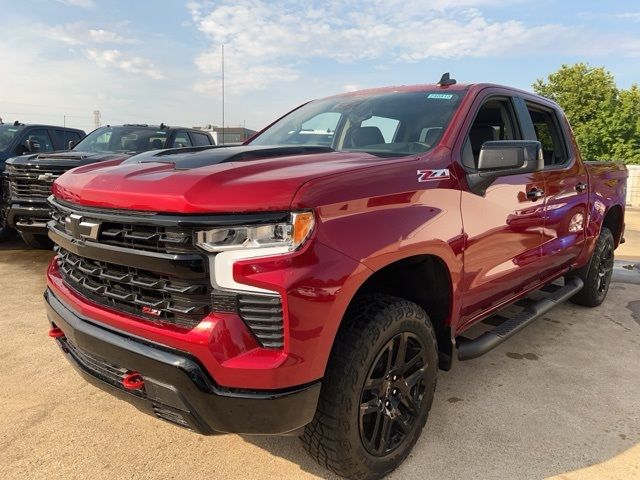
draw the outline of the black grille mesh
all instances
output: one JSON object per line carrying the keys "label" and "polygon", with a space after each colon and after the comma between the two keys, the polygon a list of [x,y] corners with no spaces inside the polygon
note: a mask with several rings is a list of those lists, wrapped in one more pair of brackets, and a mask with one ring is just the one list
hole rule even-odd
{"label": "black grille mesh", "polygon": [[149,320],[166,322],[187,328],[194,328],[210,310],[210,289],[206,278],[199,282],[192,280],[187,281],[150,272],[131,267],[127,267],[80,257],[62,248],[57,248],[58,252],[57,260],[62,278],[69,287],[98,304],[144,317]]}

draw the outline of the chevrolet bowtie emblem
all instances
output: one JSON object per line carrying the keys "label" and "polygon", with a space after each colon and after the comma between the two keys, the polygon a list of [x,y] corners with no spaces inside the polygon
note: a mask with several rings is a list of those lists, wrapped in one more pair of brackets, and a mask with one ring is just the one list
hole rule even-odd
{"label": "chevrolet bowtie emblem", "polygon": [[36,178],[40,181],[44,181],[53,180],[57,178],[57,175],[50,172],[46,172],[48,173],[41,174]]}
{"label": "chevrolet bowtie emblem", "polygon": [[78,240],[97,240],[100,226],[99,222],[84,219],[81,215],[71,214],[65,218],[65,229],[68,234]]}

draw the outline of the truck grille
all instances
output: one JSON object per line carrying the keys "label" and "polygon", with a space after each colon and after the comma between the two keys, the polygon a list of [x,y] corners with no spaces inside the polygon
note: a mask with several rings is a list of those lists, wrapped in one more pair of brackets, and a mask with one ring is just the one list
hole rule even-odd
{"label": "truck grille", "polygon": [[31,198],[46,199],[51,193],[53,182],[61,175],[71,167],[65,166],[18,165],[7,165],[7,169],[6,173],[9,184],[10,193],[12,197]]}
{"label": "truck grille", "polygon": [[[113,221],[103,221],[101,225],[97,241],[102,244],[160,253],[176,253],[193,252],[197,249],[193,244],[193,230],[189,228],[155,226]],[[65,221],[67,213],[53,204],[52,217],[56,228],[61,231],[66,231]]]}
{"label": "truck grille", "polygon": [[210,312],[210,296],[208,282],[204,277],[202,281],[186,280],[161,275],[148,271],[80,257],[57,246],[58,255],[57,260],[61,276],[67,285],[81,295],[101,305],[143,317],[151,321],[174,324],[184,328],[193,328]]}

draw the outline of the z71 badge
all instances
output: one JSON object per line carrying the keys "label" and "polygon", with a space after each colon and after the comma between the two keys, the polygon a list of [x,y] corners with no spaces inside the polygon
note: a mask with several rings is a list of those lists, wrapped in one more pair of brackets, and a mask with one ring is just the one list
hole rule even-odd
{"label": "z71 badge", "polygon": [[418,182],[426,182],[432,180],[439,180],[451,178],[450,177],[449,169],[434,169],[432,170],[417,170]]}

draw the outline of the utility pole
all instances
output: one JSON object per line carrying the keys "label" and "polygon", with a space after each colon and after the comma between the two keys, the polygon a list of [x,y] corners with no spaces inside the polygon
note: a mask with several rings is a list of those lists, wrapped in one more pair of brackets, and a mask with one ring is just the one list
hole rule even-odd
{"label": "utility pole", "polygon": [[94,123],[94,128],[98,129],[101,125],[101,114],[100,110],[95,110],[93,111]]}
{"label": "utility pole", "polygon": [[222,44],[221,59],[221,63],[222,69],[221,67],[222,83],[222,144],[226,143],[225,142],[225,87],[224,80],[225,82],[224,73],[224,44]]}

